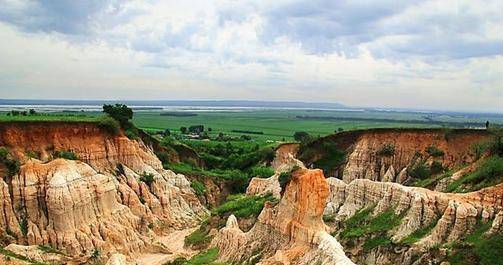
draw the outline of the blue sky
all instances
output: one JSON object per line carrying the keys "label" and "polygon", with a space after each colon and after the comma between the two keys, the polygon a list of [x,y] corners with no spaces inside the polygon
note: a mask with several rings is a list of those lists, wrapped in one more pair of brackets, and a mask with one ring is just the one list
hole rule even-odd
{"label": "blue sky", "polygon": [[0,0],[0,98],[103,99],[221,99],[288,100],[338,102],[349,105],[470,110],[501,110],[503,106],[503,0],[477,1],[391,1],[387,0],[365,1],[234,1],[165,1],[157,0],[139,1],[103,0],[69,1],[48,0],[36,1]]}

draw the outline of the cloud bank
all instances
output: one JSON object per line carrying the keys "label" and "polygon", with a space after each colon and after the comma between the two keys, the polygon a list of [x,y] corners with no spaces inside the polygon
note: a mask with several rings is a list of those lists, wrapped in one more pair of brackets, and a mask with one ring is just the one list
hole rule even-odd
{"label": "cloud bank", "polygon": [[396,1],[386,0],[364,1],[171,1],[151,0],[147,1],[95,0],[84,1],[44,0],[36,1],[0,0],[0,88],[0,98],[48,98],[183,99],[235,99],[333,101],[350,105],[452,109],[497,110],[503,108],[503,3],[497,0],[467,1]]}

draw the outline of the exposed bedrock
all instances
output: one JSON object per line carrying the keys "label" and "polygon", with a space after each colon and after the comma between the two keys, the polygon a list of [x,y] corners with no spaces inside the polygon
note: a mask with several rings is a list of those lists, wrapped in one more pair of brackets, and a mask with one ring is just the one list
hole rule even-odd
{"label": "exposed bedrock", "polygon": [[234,216],[229,217],[226,227],[222,229],[212,241],[212,245],[220,248],[221,260],[240,263],[251,260],[261,260],[261,264],[353,264],[345,255],[340,244],[326,232],[327,228],[323,222],[322,217],[329,191],[328,184],[321,170],[300,169],[294,173],[280,201],[277,205],[266,204],[256,223],[250,231],[246,232],[241,231]]}
{"label": "exposed bedrock", "polygon": [[[122,135],[113,136],[106,133],[93,124],[58,123],[49,125],[42,123],[28,123],[23,125],[15,124],[7,127],[4,123],[0,129],[0,143],[25,161],[18,174],[0,181],[0,206],[3,210],[0,214],[0,229],[11,236],[12,240],[19,243],[34,245],[48,245],[61,250],[70,255],[78,255],[100,249],[104,254],[116,252],[127,254],[151,248],[151,244],[156,233],[162,233],[168,230],[195,226],[208,212],[200,203],[186,178],[182,175],[163,169],[161,163],[150,148],[140,140],[131,140]],[[54,151],[71,151],[81,160],[53,159]],[[29,151],[40,152],[40,160],[28,158],[24,156]]]}

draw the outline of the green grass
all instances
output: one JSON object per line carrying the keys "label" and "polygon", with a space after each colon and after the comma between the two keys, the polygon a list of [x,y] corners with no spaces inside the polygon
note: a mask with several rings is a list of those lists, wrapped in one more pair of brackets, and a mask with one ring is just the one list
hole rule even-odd
{"label": "green grass", "polygon": [[489,236],[484,234],[486,232],[490,229],[492,222],[488,222],[483,224],[479,220],[477,229],[463,240],[457,242],[453,245],[449,255],[448,260],[452,265],[467,265],[471,264],[492,265],[503,265],[503,260],[501,258],[503,255],[503,235],[497,233]]}
{"label": "green grass", "polygon": [[211,211],[213,215],[217,215],[222,216],[229,214],[233,214],[237,217],[245,218],[253,216],[257,217],[262,210],[266,201],[276,202],[276,199],[270,194],[262,196],[248,196],[240,194],[236,195],[230,195],[225,203],[216,208]]}
{"label": "green grass", "polygon": [[395,214],[394,208],[390,208],[374,217],[370,216],[375,206],[371,206],[360,210],[351,217],[343,222],[344,229],[340,234],[341,238],[348,242],[353,238],[365,237],[366,240],[363,246],[364,250],[369,250],[378,246],[383,246],[392,244],[391,239],[385,234],[389,231],[400,224],[403,217],[404,216]]}
{"label": "green grass", "polygon": [[363,245],[364,250],[370,250],[379,246],[384,246],[393,244],[389,236],[377,236],[375,237],[374,237],[367,239]]}
{"label": "green grass", "polygon": [[422,187],[424,188],[432,186],[436,184],[441,180],[446,178],[451,177],[454,172],[453,170],[450,170],[442,174],[439,174],[428,177],[424,179],[417,179],[409,185],[412,185],[410,186]]}
{"label": "green grass", "polygon": [[212,237],[208,235],[210,229],[209,228],[209,223],[206,219],[206,221],[202,222],[199,228],[193,232],[184,239],[185,245],[190,246],[197,246],[195,247],[203,246],[209,244],[212,239]]}
{"label": "green grass", "polygon": [[206,191],[206,187],[205,187],[204,183],[200,182],[196,180],[195,180],[191,182],[190,186],[195,190],[196,194],[196,195],[200,196],[204,195],[205,191]]}
{"label": "green grass", "polygon": [[[293,140],[293,136],[296,131],[305,131],[312,135],[326,135],[331,134],[340,127],[346,130],[375,128],[424,127],[439,127],[437,126],[429,126],[422,124],[414,124],[412,121],[410,124],[387,122],[355,121],[342,121],[308,120],[296,118],[297,115],[313,115],[313,111],[305,110],[246,110],[242,111],[222,111],[198,112],[196,116],[183,117],[169,116],[161,116],[159,111],[140,111],[136,112],[133,119],[133,123],[140,128],[152,131],[163,131],[166,129],[170,129],[172,133],[180,134],[180,127],[187,127],[200,124],[213,130],[208,134],[214,138],[219,132],[233,136],[240,136],[244,134],[233,132],[233,130],[243,130],[265,133],[261,135],[255,134],[249,134],[253,139],[261,141],[270,140],[285,140],[289,141]],[[391,117],[398,119],[411,118],[412,115],[406,114],[398,115],[366,112],[358,113],[354,113],[331,111],[316,111],[316,116],[332,116],[371,117],[382,118],[382,116]],[[421,119],[422,115],[415,115],[414,118]]]}
{"label": "green grass", "polygon": [[480,189],[498,184],[503,181],[503,157],[496,156],[492,156],[484,160],[476,170],[471,173],[464,176],[448,185],[447,191],[452,192],[468,192]]}
{"label": "green grass", "polygon": [[200,253],[196,255],[186,262],[183,264],[188,265],[197,265],[214,264],[218,257],[219,249],[217,248],[212,248]]}
{"label": "green grass", "polygon": [[76,122],[96,122],[100,121],[100,117],[104,115],[100,114],[68,114],[56,113],[52,114],[46,113],[42,113],[34,115],[22,116],[23,115],[13,116],[7,116],[6,113],[0,113],[0,122],[9,122],[14,121],[18,122],[20,121],[24,122],[35,121],[46,121],[48,122],[53,121]]}
{"label": "green grass", "polygon": [[428,226],[421,228],[415,231],[411,234],[406,237],[399,242],[402,244],[407,245],[411,245],[423,238],[430,233],[432,229],[436,226],[438,220],[431,222]]}

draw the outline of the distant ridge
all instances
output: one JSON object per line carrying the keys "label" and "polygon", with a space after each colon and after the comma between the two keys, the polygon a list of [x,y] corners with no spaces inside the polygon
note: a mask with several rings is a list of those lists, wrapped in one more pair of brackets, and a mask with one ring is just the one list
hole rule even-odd
{"label": "distant ridge", "polygon": [[195,106],[208,107],[252,107],[275,108],[299,108],[332,109],[348,108],[340,103],[322,103],[306,102],[284,101],[265,101],[231,100],[42,100],[20,99],[0,99],[0,105],[99,105],[106,104],[121,103],[133,106]]}

